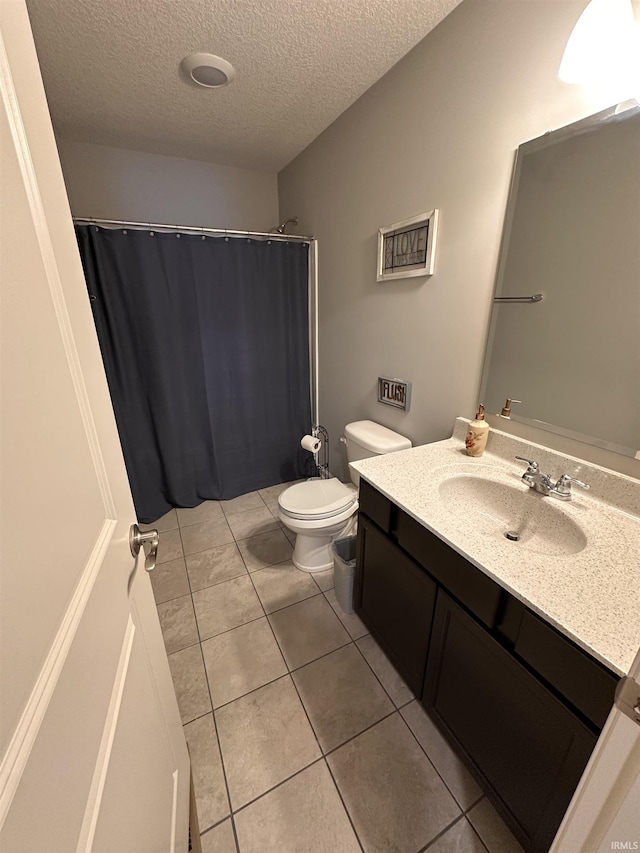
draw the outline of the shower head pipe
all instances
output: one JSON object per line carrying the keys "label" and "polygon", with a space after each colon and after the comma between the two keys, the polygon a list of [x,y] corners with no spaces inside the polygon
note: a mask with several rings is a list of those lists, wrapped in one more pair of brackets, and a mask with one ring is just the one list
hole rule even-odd
{"label": "shower head pipe", "polygon": [[297,216],[286,220],[277,227],[271,230],[275,233],[284,234],[286,226],[290,223],[297,226],[299,224],[299,220]]}

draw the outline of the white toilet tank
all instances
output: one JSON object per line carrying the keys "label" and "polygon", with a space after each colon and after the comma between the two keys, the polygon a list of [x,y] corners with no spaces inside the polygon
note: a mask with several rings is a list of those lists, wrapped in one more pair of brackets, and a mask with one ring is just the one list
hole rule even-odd
{"label": "white toilet tank", "polygon": [[[345,431],[348,463],[362,459],[411,448],[413,443],[407,438],[381,425],[369,420],[363,420],[346,424]],[[359,474],[350,467],[351,480],[358,486],[359,480]]]}

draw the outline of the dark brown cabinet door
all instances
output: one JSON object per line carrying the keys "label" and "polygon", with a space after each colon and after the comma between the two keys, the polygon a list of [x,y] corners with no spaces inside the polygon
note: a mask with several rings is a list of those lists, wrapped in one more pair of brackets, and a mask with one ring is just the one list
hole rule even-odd
{"label": "dark brown cabinet door", "polygon": [[436,607],[423,699],[423,704],[436,723],[483,782],[499,810],[525,848],[531,851],[547,851],[595,744],[595,735],[589,730],[495,640],[452,600],[440,590]]}
{"label": "dark brown cabinet door", "polygon": [[436,589],[436,585],[429,575],[404,553],[365,516],[360,515],[358,529],[358,550],[355,603],[356,610],[392,661],[415,695],[420,696],[422,691]]}

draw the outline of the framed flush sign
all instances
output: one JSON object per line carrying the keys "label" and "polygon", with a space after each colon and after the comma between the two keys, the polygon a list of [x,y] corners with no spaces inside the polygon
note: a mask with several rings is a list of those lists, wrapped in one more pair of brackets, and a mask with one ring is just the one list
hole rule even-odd
{"label": "framed flush sign", "polygon": [[403,380],[384,377],[378,377],[378,401],[387,405],[407,411],[409,410],[411,398],[411,383]]}
{"label": "framed flush sign", "polygon": [[432,275],[434,271],[434,262],[439,210],[435,209],[428,212],[380,229],[378,239],[378,258],[377,281]]}

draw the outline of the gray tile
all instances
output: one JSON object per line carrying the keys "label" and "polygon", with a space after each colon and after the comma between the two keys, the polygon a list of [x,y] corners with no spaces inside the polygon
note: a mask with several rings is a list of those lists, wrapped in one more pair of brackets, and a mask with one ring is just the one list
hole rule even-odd
{"label": "gray tile", "polygon": [[146,524],[139,523],[139,526],[142,531],[147,531],[155,529],[160,533],[178,528],[178,524],[175,509],[172,509],[152,523]]}
{"label": "gray tile", "polygon": [[245,539],[263,534],[270,530],[279,529],[279,524],[266,506],[252,510],[231,515],[226,518],[236,540]]}
{"label": "gray tile", "polygon": [[487,853],[486,848],[465,818],[461,818],[432,845],[428,849],[428,853]]}
{"label": "gray tile", "polygon": [[263,498],[265,504],[274,517],[278,519],[279,506],[278,501],[278,497],[274,498]]}
{"label": "gray tile", "polygon": [[221,545],[233,542],[233,536],[226,521],[224,517],[210,519],[200,523],[181,528],[181,533],[184,550],[184,554],[188,555],[214,548]]}
{"label": "gray tile", "polygon": [[290,669],[295,669],[320,657],[350,642],[350,638],[323,595],[319,595],[274,613],[268,616],[283,654]]}
{"label": "gray tile", "polygon": [[182,557],[174,560],[157,564],[155,568],[149,575],[156,603],[159,604],[190,593],[190,588],[186,570],[185,561]]}
{"label": "gray tile", "polygon": [[283,532],[290,543],[292,547],[295,547],[296,538],[296,534],[290,530],[282,523],[280,526]]}
{"label": "gray tile", "polygon": [[286,676],[222,707],[216,713],[218,730],[233,810],[247,803],[311,763],[322,755],[290,677]]}
{"label": "gray tile", "polygon": [[219,519],[223,517],[223,512],[219,501],[205,501],[195,507],[191,508],[179,508],[176,510],[178,525],[183,527],[215,519]]}
{"label": "gray tile", "polygon": [[354,833],[329,772],[324,762],[317,762],[236,814],[235,819],[239,842],[242,853],[267,853],[272,850],[281,853],[360,853],[360,847]]}
{"label": "gray tile", "polygon": [[347,614],[342,608],[337,600],[334,588],[324,593],[327,599],[338,617],[351,636],[351,638],[355,640],[368,634],[368,630],[360,618],[355,613]]}
{"label": "gray tile", "polygon": [[334,581],[333,568],[319,572],[315,572],[311,575],[321,590],[324,592],[334,588]]}
{"label": "gray tile", "polygon": [[278,505],[278,498],[286,489],[295,484],[304,481],[298,480],[272,486],[262,490],[259,490],[259,494],[268,508],[277,519],[279,506]]}
{"label": "gray tile", "polygon": [[202,853],[237,853],[236,845],[232,823],[230,819],[224,821],[212,829],[201,835],[200,842],[201,840]]}
{"label": "gray tile", "polygon": [[252,574],[252,579],[266,613],[270,613],[297,602],[320,594],[317,586],[309,574],[300,570],[290,562],[265,568]]}
{"label": "gray tile", "polygon": [[167,654],[171,654],[199,642],[199,637],[194,615],[191,595],[184,596],[158,605],[157,609]]}
{"label": "gray tile", "polygon": [[168,656],[174,686],[183,724],[191,721],[211,711],[211,704],[200,645],[195,645]]}
{"label": "gray tile", "polygon": [[267,619],[263,617],[207,640],[201,644],[213,702],[214,709],[288,673],[287,668],[275,640]]}
{"label": "gray tile", "polygon": [[402,706],[414,698],[409,688],[372,636],[368,635],[358,640],[357,644],[371,667],[397,707]]}
{"label": "gray tile", "polygon": [[333,752],[327,759],[361,842],[366,853],[414,853],[422,848],[461,813],[457,805],[397,712]]}
{"label": "gray tile", "polygon": [[402,715],[445,783],[458,802],[461,808],[465,811],[482,796],[482,790],[459,759],[418,702],[414,701],[401,710]]}
{"label": "gray tile", "polygon": [[159,563],[172,561],[183,556],[182,542],[179,529],[175,529],[160,533],[159,538],[159,544],[156,563]]}
{"label": "gray tile", "polygon": [[212,714],[208,714],[184,726],[184,731],[189,749],[199,827],[202,832],[217,823],[230,814],[230,810],[219,747]]}
{"label": "gray tile", "polygon": [[239,576],[246,575],[246,566],[234,541],[230,543],[196,553],[186,557],[186,565],[192,592]]}
{"label": "gray tile", "polygon": [[265,504],[258,491],[242,495],[230,500],[221,501],[221,506],[226,516],[230,516],[236,514],[246,512],[250,510],[265,509]]}
{"label": "gray tile", "polygon": [[275,501],[277,503],[278,498],[281,493],[292,485],[300,481],[292,481],[274,485],[258,491],[260,495],[266,503]]}
{"label": "gray tile", "polygon": [[396,709],[354,644],[350,644],[296,671],[292,676],[322,748],[325,753],[335,748]]}
{"label": "gray tile", "polygon": [[283,486],[277,494],[265,494],[261,493],[265,504],[272,514],[277,518],[279,513],[279,496],[291,484],[284,484]]}
{"label": "gray tile", "polygon": [[282,530],[278,528],[260,535],[238,541],[237,544],[249,572],[253,572],[263,568],[283,562],[290,561],[292,553],[292,547]]}
{"label": "gray tile", "polygon": [[206,639],[265,615],[248,574],[193,593],[195,612],[201,639]]}
{"label": "gray tile", "polygon": [[488,849],[490,853],[524,853],[523,849],[501,818],[487,799],[483,798],[467,815],[470,822]]}

